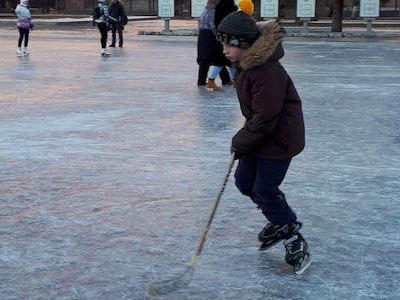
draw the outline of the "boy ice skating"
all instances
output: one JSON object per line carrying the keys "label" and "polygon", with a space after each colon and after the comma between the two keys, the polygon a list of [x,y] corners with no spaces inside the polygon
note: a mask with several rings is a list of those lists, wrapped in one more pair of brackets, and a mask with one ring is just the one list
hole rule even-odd
{"label": "boy ice skating", "polygon": [[284,53],[281,43],[280,28],[276,22],[264,23],[262,27],[258,27],[252,18],[246,13],[239,11],[230,14],[222,20],[217,31],[218,40],[223,43],[224,53],[231,62],[238,64],[239,69],[236,79],[236,87],[242,113],[246,120],[246,125],[233,136],[231,150],[239,160],[235,175],[236,185],[243,194],[249,196],[260,209],[268,221],[267,225],[259,233],[258,238],[261,243],[260,250],[264,250],[283,240],[286,251],[285,261],[289,264],[294,266],[295,273],[300,274],[311,264],[311,257],[308,251],[307,243],[299,231],[303,225],[297,219],[296,215],[286,201],[285,195],[279,188],[286,174],[292,158],[303,150],[305,142],[303,117],[301,102],[291,79],[278,60],[283,57]]}

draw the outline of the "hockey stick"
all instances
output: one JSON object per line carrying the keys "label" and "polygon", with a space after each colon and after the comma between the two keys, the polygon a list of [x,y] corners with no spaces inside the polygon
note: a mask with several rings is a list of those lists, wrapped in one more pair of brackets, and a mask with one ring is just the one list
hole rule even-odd
{"label": "hockey stick", "polygon": [[214,206],[211,212],[199,243],[195,254],[192,258],[190,262],[183,273],[175,278],[158,282],[154,282],[149,284],[146,289],[147,293],[150,297],[154,297],[164,295],[170,293],[179,289],[187,286],[191,281],[195,272],[195,268],[200,258],[201,253],[204,245],[208,237],[208,232],[211,226],[214,217],[227,183],[234,164],[235,158],[235,153],[232,153],[229,163],[227,172],[224,178],[222,185],[218,194],[215,201]]}

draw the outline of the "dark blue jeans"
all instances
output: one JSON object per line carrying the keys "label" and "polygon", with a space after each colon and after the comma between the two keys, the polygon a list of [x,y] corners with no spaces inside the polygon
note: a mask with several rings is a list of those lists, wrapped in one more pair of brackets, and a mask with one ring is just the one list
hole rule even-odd
{"label": "dark blue jeans", "polygon": [[266,218],[275,225],[280,225],[292,223],[296,220],[296,215],[288,205],[284,194],[279,188],[285,176],[291,161],[292,160],[272,160],[264,159],[247,155],[240,159],[235,173],[236,185],[242,194],[250,197],[254,203],[256,203]]}

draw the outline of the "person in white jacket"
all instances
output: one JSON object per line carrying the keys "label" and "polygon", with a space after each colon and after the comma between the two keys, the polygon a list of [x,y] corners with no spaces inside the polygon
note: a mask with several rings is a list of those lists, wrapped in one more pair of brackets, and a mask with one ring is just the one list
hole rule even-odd
{"label": "person in white jacket", "polygon": [[[17,51],[17,55],[20,56],[28,55],[29,30],[33,27],[30,10],[29,11],[28,4],[29,4],[28,0],[20,0],[20,4],[16,6],[15,13],[18,18],[17,23],[17,27],[19,31],[19,37]],[[23,40],[24,42],[24,47],[23,49],[21,48]]]}

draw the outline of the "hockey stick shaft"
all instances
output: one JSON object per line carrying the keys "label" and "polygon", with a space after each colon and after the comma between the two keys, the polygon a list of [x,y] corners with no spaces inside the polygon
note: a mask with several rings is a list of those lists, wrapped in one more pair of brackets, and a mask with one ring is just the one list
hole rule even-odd
{"label": "hockey stick shaft", "polygon": [[235,159],[235,153],[232,153],[229,162],[227,171],[215,201],[211,212],[195,253],[190,262],[187,266],[185,271],[177,277],[171,279],[158,282],[154,282],[149,284],[146,289],[147,293],[150,297],[154,297],[167,294],[177,290],[188,285],[191,281],[195,272],[195,268],[200,258],[203,248],[208,237],[208,233],[225,189],[233,167]]}
{"label": "hockey stick shaft", "polygon": [[[208,232],[210,228],[216,212],[225,189],[232,170],[235,160],[235,152],[232,152],[231,155],[228,166],[226,174],[224,178],[218,194],[214,203],[214,205],[209,217],[205,228],[197,248],[195,256],[192,259],[191,265],[195,266],[197,263],[201,254],[203,248],[208,236]],[[242,127],[244,127],[246,123],[246,118],[243,123]]]}
{"label": "hockey stick shaft", "polygon": [[225,176],[221,187],[216,199],[212,210],[209,217],[196,251],[185,271],[177,277],[172,279],[159,282],[155,282],[148,285],[146,289],[149,296],[153,297],[162,295],[167,294],[181,288],[187,286],[191,282],[196,266],[198,262],[205,243],[207,239],[209,230],[220,202],[222,195],[224,191],[234,164],[235,153],[234,152],[231,156],[228,167],[228,170]]}
{"label": "hockey stick shaft", "polygon": [[[212,210],[210,214],[206,225],[196,251],[195,256],[192,260],[192,263],[198,264],[197,263],[199,255],[200,256],[203,249],[205,243],[208,237],[208,233],[212,223],[218,207],[222,196],[226,187],[227,183],[233,167],[235,159],[235,153],[232,153],[228,166],[228,169],[224,178],[218,194],[214,203],[213,209]],[[195,262],[193,262],[194,258]]]}

